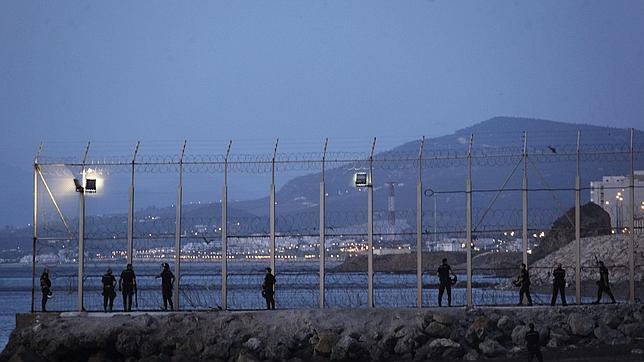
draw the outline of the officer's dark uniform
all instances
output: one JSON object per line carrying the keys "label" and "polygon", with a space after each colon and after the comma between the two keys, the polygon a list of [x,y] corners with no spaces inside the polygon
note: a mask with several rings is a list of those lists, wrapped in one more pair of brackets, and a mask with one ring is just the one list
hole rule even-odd
{"label": "officer's dark uniform", "polygon": [[49,278],[49,275],[47,270],[45,270],[41,275],[40,279],[40,283],[42,295],[41,305],[43,313],[44,312],[46,312],[46,304],[51,294],[51,282]]}
{"label": "officer's dark uniform", "polygon": [[174,274],[170,270],[166,263],[163,270],[159,276],[162,280],[162,292],[164,308],[167,310],[167,305],[170,305],[171,310],[175,310],[174,309],[172,298],[172,294],[173,284],[175,278]]}
{"label": "officer's dark uniform", "polygon": [[551,302],[551,306],[554,306],[556,302],[556,299],[558,292],[561,296],[562,305],[565,306],[567,305],[565,294],[565,271],[562,267],[557,267],[553,272],[554,281],[553,282],[553,289]]}
{"label": "officer's dark uniform", "polygon": [[451,306],[451,282],[450,277],[451,267],[447,264],[441,264],[437,270],[437,272],[439,279],[439,284],[438,303],[439,307],[442,306],[442,299],[445,289],[447,292],[448,306]]}
{"label": "officer's dark uniform", "polygon": [[609,273],[608,269],[604,265],[600,265],[599,269],[600,273],[600,279],[597,283],[598,287],[598,294],[596,304],[601,301],[603,292],[605,292],[611,299],[613,303],[617,303],[611,291],[609,283]]}
{"label": "officer's dark uniform", "polygon": [[124,270],[123,270],[120,276],[119,284],[119,288],[122,292],[124,308],[124,311],[127,312],[131,311],[132,304],[132,300],[136,286],[136,277],[134,272],[130,265]]}
{"label": "officer's dark uniform", "polygon": [[116,280],[115,278],[110,270],[103,275],[102,277],[103,293],[102,291],[103,299],[104,311],[108,311],[108,304],[109,306],[109,311],[112,311],[113,307],[113,303],[116,296],[115,288],[116,284]]}
{"label": "officer's dark uniform", "polygon": [[529,288],[531,283],[527,269],[523,269],[521,270],[520,281],[520,289],[519,293],[520,295],[520,299],[518,305],[521,305],[523,300],[524,294],[527,299],[529,307],[533,305],[530,293],[530,289]]}
{"label": "officer's dark uniform", "polygon": [[532,329],[526,333],[525,338],[526,343],[528,352],[528,362],[532,361],[535,356],[539,362],[543,362],[543,358],[540,349],[539,343],[540,337],[538,332]]}
{"label": "officer's dark uniform", "polygon": [[275,309],[275,301],[274,297],[276,280],[275,276],[271,274],[270,270],[267,270],[262,286],[263,290],[264,297],[266,302],[267,309]]}

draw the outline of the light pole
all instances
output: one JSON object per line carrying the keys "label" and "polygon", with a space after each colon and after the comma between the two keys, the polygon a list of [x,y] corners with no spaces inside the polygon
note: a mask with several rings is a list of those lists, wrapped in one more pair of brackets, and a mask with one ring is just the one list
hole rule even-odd
{"label": "light pole", "polygon": [[616,219],[616,229],[617,229],[616,233],[619,233],[623,226],[623,223],[621,222],[622,216],[622,211],[621,209],[623,200],[624,200],[623,196],[621,192],[617,192],[616,199],[615,209]]}
{"label": "light pole", "polygon": [[75,189],[77,193],[79,193],[80,200],[79,211],[79,233],[78,256],[78,260],[79,264],[78,269],[78,296],[77,303],[79,312],[84,312],[83,296],[84,292],[83,288],[84,270],[84,237],[85,215],[85,188],[78,179],[74,179]]}
{"label": "light pole", "polygon": [[441,192],[429,188],[424,190],[424,193],[426,197],[431,198],[433,197],[434,201],[434,212],[433,210],[434,221],[433,225],[434,239],[435,244],[437,244],[438,239],[437,226],[437,202],[438,196]]}

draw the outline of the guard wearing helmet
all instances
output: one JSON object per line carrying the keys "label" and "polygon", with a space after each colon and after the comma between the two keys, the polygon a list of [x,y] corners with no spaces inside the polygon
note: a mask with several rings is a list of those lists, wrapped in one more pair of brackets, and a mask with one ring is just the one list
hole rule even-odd
{"label": "guard wearing helmet", "polygon": [[162,282],[162,294],[163,298],[164,310],[167,310],[168,303],[170,305],[170,309],[174,310],[172,298],[172,291],[175,278],[174,274],[171,271],[168,263],[163,263],[163,268],[160,274],[155,277],[157,278],[161,278]]}
{"label": "guard wearing helmet", "polygon": [[119,280],[119,291],[122,291],[124,308],[124,311],[127,312],[131,311],[132,303],[133,296],[136,289],[136,277],[131,264],[127,264],[126,269],[122,271]]}
{"label": "guard wearing helmet", "polygon": [[272,273],[272,269],[267,266],[264,281],[262,284],[262,296],[265,298],[266,302],[267,309],[275,309],[275,298],[274,300],[276,278]]}
{"label": "guard wearing helmet", "polygon": [[46,313],[46,304],[48,300],[53,297],[53,293],[51,291],[51,287],[52,283],[49,277],[49,267],[45,266],[41,275],[40,279],[40,283],[42,294],[42,299],[41,303],[42,311]]}
{"label": "guard wearing helmet", "polygon": [[113,303],[116,296],[115,288],[116,284],[116,280],[112,273],[112,269],[108,266],[106,273],[102,277],[103,292],[102,290],[104,310],[105,312],[109,311],[111,312],[113,308]]}

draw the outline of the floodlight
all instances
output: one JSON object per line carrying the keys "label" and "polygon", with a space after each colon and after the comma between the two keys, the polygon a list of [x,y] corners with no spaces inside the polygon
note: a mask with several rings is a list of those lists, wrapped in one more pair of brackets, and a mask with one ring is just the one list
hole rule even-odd
{"label": "floodlight", "polygon": [[359,172],[354,175],[354,181],[355,187],[369,187],[370,185],[368,174],[365,172]]}
{"label": "floodlight", "polygon": [[97,191],[97,186],[96,188],[97,182],[97,180],[95,179],[86,179],[85,186],[85,192],[88,193],[96,193]]}

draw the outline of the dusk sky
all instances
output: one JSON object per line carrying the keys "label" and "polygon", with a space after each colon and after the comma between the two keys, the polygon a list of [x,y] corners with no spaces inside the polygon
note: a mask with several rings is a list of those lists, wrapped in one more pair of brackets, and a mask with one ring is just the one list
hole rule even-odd
{"label": "dusk sky", "polygon": [[[367,152],[370,137],[379,136],[379,150],[415,139],[443,135],[498,115],[533,117],[566,122],[642,128],[644,116],[644,1],[189,1],[86,2],[21,0],[0,2],[0,167],[29,171],[38,143],[45,142],[45,154],[57,148],[63,154],[80,159],[87,140],[101,145],[104,152],[129,155],[138,139],[146,152],[177,153],[183,139],[189,139],[188,148],[199,142],[200,152],[223,153],[228,138],[249,146],[242,151],[269,153],[276,136],[281,144],[320,149],[325,136],[336,151],[356,146]],[[13,194],[11,172],[2,172],[3,199]],[[25,194],[31,182],[24,182]]]}

